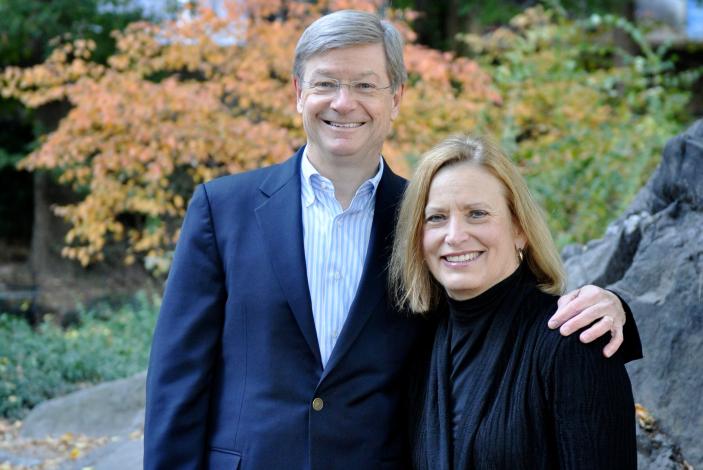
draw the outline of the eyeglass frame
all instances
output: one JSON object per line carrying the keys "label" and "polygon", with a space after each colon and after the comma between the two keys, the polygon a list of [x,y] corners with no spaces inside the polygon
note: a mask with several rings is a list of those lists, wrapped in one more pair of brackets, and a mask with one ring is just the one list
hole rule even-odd
{"label": "eyeglass frame", "polygon": [[[322,96],[336,96],[340,91],[342,86],[346,86],[351,94],[357,97],[372,97],[377,96],[379,92],[393,88],[391,84],[384,87],[377,86],[375,83],[364,80],[357,80],[345,82],[331,77],[323,77],[310,81],[300,80],[304,87],[313,93]],[[330,83],[330,88],[321,88],[319,84]],[[370,85],[370,88],[359,88],[360,85]]]}

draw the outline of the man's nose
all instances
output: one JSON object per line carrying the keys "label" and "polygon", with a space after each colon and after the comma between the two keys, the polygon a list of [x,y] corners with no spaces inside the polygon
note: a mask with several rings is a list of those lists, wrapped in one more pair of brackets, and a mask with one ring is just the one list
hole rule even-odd
{"label": "man's nose", "polygon": [[344,112],[348,111],[352,109],[356,106],[356,98],[350,86],[346,84],[340,84],[336,91],[331,104],[332,108],[339,112]]}

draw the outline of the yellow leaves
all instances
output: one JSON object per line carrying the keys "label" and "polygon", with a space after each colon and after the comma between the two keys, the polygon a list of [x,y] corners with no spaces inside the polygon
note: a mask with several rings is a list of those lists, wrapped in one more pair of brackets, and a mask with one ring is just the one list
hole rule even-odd
{"label": "yellow leaves", "polygon": [[0,74],[0,88],[4,97],[16,97],[30,107],[37,107],[52,101],[60,100],[66,97],[72,84],[83,78],[98,78],[104,71],[104,66],[88,61],[95,46],[92,41],[80,40],[62,45],[53,50],[48,59],[42,64],[24,69],[9,67]]}
{"label": "yellow leaves", "polygon": [[639,425],[643,430],[653,432],[656,428],[656,420],[651,414],[642,404],[636,403],[635,406],[636,417]]}
{"label": "yellow leaves", "polygon": [[550,11],[545,10],[543,6],[539,5],[538,6],[526,9],[521,13],[517,15],[510,21],[510,25],[514,28],[523,31],[534,28],[545,27],[550,26],[552,21],[553,13]]}
{"label": "yellow leaves", "polygon": [[[3,95],[19,97],[31,107],[66,97],[73,107],[64,119],[20,165],[26,169],[59,170],[60,181],[81,191],[81,201],[53,208],[70,225],[63,254],[85,265],[102,258],[108,246],[119,246],[127,263],[141,261],[155,272],[166,272],[181,221],[194,185],[224,174],[248,170],[284,160],[306,141],[290,80],[295,43],[305,27],[325,10],[349,7],[376,11],[380,0],[342,0],[313,2],[285,2],[286,20],[279,17],[282,0],[246,0],[226,3],[229,17],[222,19],[203,9],[192,21],[154,25],[140,21],[115,34],[117,51],[103,68],[88,61],[93,45],[79,41],[60,47],[45,63],[34,68],[5,70],[0,85]],[[400,115],[383,153],[395,169],[408,175],[407,155],[418,155],[449,133],[468,130],[476,126],[476,113],[501,101],[488,75],[473,61],[408,43],[405,52],[411,80],[407,87]],[[406,38],[413,38],[412,31],[395,12],[389,12]]]}
{"label": "yellow leaves", "polygon": [[[56,468],[65,466],[67,461],[73,461],[77,460],[91,451],[96,448],[104,445],[108,442],[108,438],[104,437],[95,438],[82,435],[76,435],[72,433],[66,433],[58,437],[48,437],[41,439],[28,439],[19,437],[18,434],[20,422],[16,422],[16,427],[11,436],[5,436],[5,443],[7,448],[11,451],[15,448],[19,451],[31,447],[37,455],[41,456],[42,463],[40,464],[40,468]],[[17,468],[9,465],[8,469]],[[0,465],[0,469],[4,468]]]}

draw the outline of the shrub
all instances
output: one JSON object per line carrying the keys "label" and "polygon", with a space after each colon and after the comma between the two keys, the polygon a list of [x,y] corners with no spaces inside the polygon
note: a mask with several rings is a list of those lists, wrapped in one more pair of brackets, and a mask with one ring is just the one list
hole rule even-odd
{"label": "shrub", "polygon": [[11,418],[21,418],[26,411],[44,400],[65,394],[83,386],[125,377],[146,369],[148,353],[158,308],[156,301],[140,293],[133,301],[118,308],[113,311],[105,306],[82,312],[80,323],[66,329],[59,327],[48,318],[35,329],[19,318],[5,314],[0,315],[0,416]]}
{"label": "shrub", "polygon": [[[686,112],[691,86],[703,69],[676,75],[663,47],[654,51],[645,41],[640,31],[625,20],[611,15],[593,16],[585,20],[574,21],[553,11],[536,7],[516,16],[508,27],[501,28],[483,37],[468,35],[463,38],[474,51],[475,58],[489,75],[503,98],[502,107],[486,107],[481,117],[482,127],[499,136],[503,145],[520,165],[532,189],[548,212],[550,224],[560,246],[570,242],[584,242],[601,236],[607,223],[621,213],[647,179],[659,161],[661,152],[666,141],[681,131],[689,117]],[[630,53],[620,48],[612,39],[614,30],[624,30],[640,52]]]}

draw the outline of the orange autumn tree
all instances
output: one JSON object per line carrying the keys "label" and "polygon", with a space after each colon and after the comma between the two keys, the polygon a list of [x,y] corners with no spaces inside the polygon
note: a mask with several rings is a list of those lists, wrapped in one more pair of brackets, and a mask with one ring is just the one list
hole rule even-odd
{"label": "orange autumn tree", "polygon": [[[54,207],[55,213],[70,223],[63,255],[86,265],[103,259],[106,247],[116,244],[123,246],[125,262],[143,261],[149,269],[162,273],[167,270],[185,208],[195,185],[216,177],[283,161],[306,141],[296,108],[291,73],[295,43],[305,27],[325,12],[346,8],[378,11],[379,3],[370,0],[309,2],[273,0],[230,1],[225,18],[203,8],[190,19],[161,24],[137,23],[116,34],[117,50],[104,66],[91,61],[92,43],[80,40],[58,47],[43,65],[25,69],[8,68],[0,79],[3,96],[19,98],[26,106],[35,108],[56,100],[67,100],[72,107],[53,132],[43,137],[39,147],[21,162],[22,169],[56,171],[62,184],[70,185],[80,197],[79,202]],[[472,61],[413,44],[413,34],[401,12],[386,12],[407,38],[405,54],[409,77],[401,113],[383,153],[395,169],[406,175],[411,161],[446,134],[474,128],[476,112],[499,101],[487,75]]]}

